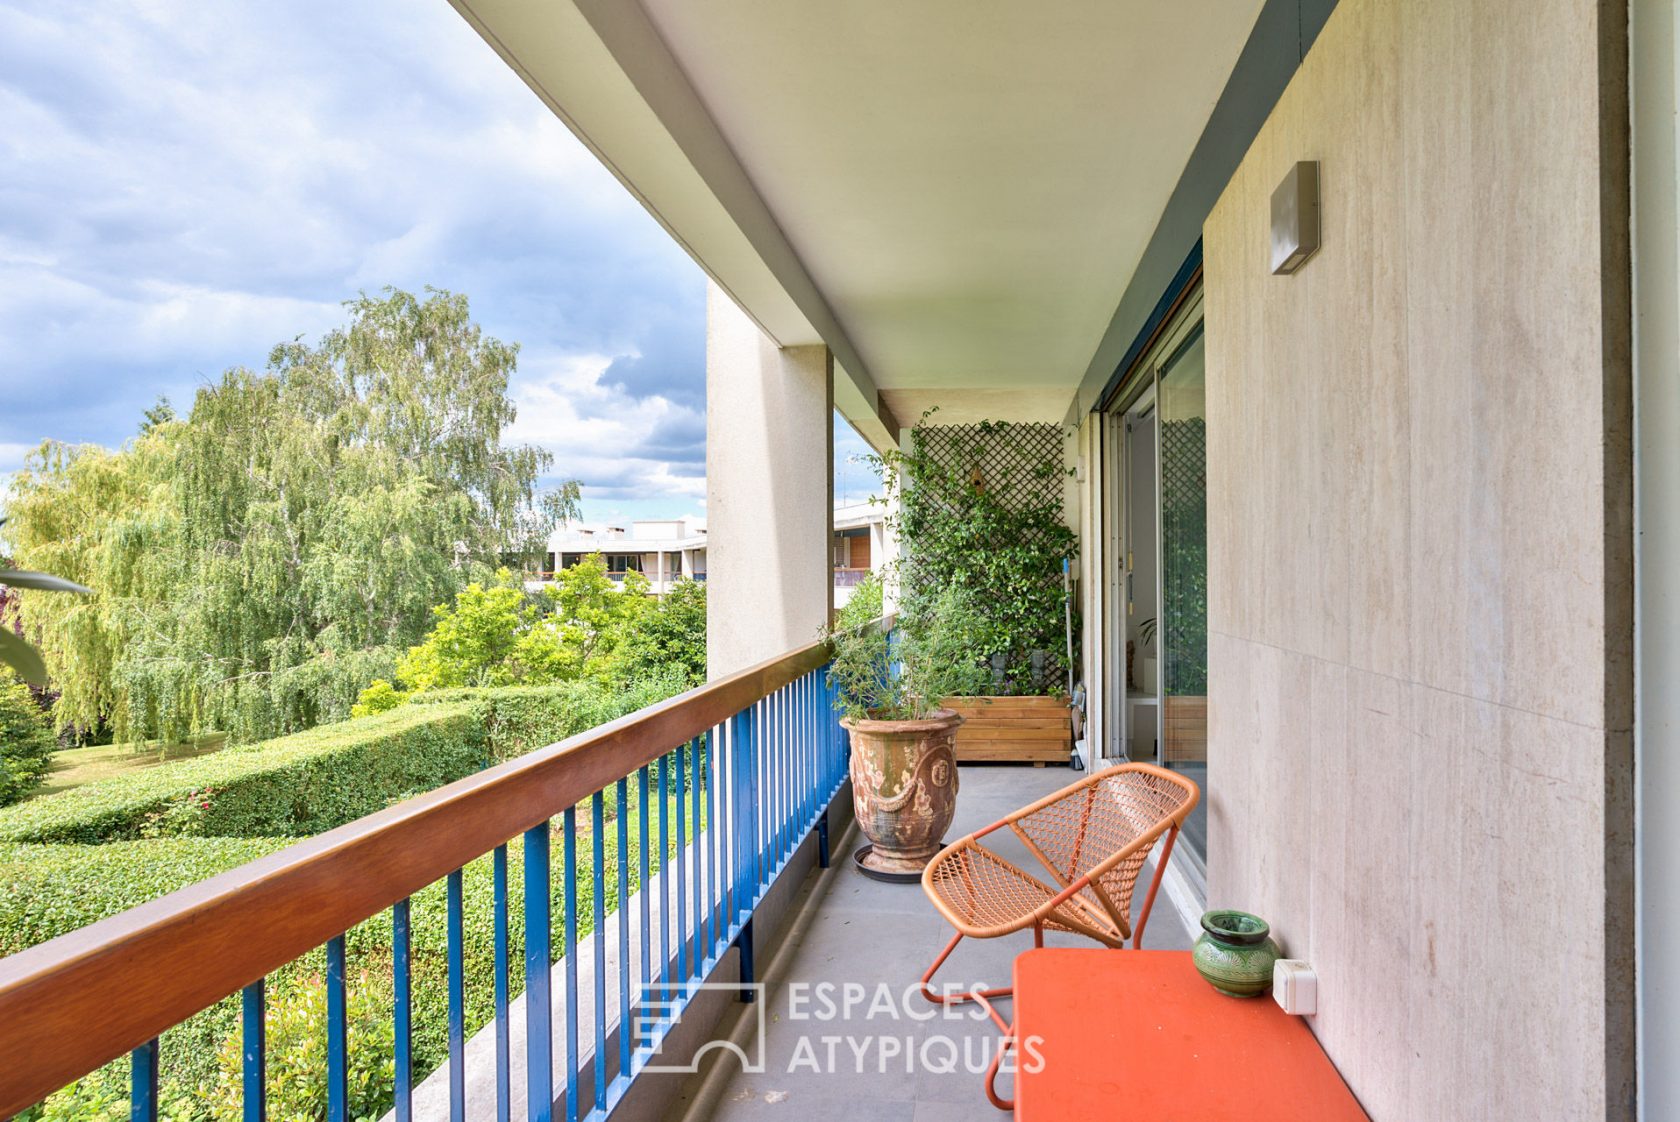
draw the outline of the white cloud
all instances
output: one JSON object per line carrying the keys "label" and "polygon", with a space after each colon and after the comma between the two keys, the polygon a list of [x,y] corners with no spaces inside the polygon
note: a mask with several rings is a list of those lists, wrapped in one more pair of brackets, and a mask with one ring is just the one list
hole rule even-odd
{"label": "white cloud", "polygon": [[704,469],[643,453],[662,424],[698,417],[703,431],[704,415],[660,397],[637,398],[599,381],[611,360],[598,355],[561,357],[521,363],[527,372],[514,393],[518,414],[508,439],[541,446],[554,454],[553,475],[582,481],[585,501],[593,504],[637,498],[697,501],[704,497]]}
{"label": "white cloud", "polygon": [[[522,406],[521,428],[557,452],[559,472],[598,480],[597,491],[630,493],[632,486],[688,502],[699,491],[691,450],[656,438],[702,400],[703,278],[679,248],[448,5],[397,0],[303,0],[273,5],[202,5],[179,0],[65,0],[49,5],[0,1],[0,312],[0,442],[31,445],[44,437],[115,444],[132,434],[143,408],[162,392],[185,404],[196,384],[233,365],[260,366],[274,343],[342,321],[340,302],[364,288],[437,286],[467,293],[486,333],[524,346],[514,391]],[[648,356],[615,391],[597,380],[615,358]]]}

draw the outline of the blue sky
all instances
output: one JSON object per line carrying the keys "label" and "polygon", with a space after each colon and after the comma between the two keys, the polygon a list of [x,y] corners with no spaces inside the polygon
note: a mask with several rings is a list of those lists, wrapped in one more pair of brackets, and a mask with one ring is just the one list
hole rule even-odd
{"label": "blue sky", "polygon": [[[160,393],[185,406],[198,386],[232,365],[260,367],[273,343],[342,321],[340,302],[360,290],[431,285],[466,293],[487,332],[523,346],[512,392],[521,412],[512,436],[550,448],[557,476],[582,479],[588,518],[701,513],[704,490],[704,274],[442,0],[292,0],[279,4],[191,4],[179,0],[0,3],[0,474],[43,438],[121,444]],[[842,425],[836,492],[870,491],[863,468],[843,462],[863,444]]]}

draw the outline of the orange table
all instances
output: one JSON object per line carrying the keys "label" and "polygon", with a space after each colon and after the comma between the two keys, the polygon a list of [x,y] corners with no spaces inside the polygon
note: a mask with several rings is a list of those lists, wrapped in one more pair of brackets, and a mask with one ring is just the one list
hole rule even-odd
{"label": "orange table", "polygon": [[[1249,1122],[1363,1120],[1367,1117],[1301,1018],[1285,1014],[1270,997],[1237,1000],[1218,993],[1195,973],[1189,952],[1058,948],[1023,952],[1014,964],[1015,1118],[1042,1122],[1120,1118],[1151,1122],[1200,1122],[1224,1116]],[[1043,1063],[1034,1063],[1034,1047]]]}

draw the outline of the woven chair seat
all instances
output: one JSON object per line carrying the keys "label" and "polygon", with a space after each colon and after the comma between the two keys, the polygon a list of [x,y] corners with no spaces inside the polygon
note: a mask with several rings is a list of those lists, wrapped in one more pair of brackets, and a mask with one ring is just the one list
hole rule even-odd
{"label": "woven chair seat", "polygon": [[931,892],[946,905],[946,915],[961,917],[960,930],[969,937],[994,937],[1015,932],[1039,918],[1047,929],[1083,930],[1057,917],[1062,911],[1077,915],[1117,941],[1125,937],[1095,902],[1078,893],[1058,907],[1051,906],[1061,887],[1051,887],[980,844],[972,841],[948,848],[938,856],[931,876],[925,882]]}
{"label": "woven chair seat", "polygon": [[[1131,933],[1130,904],[1137,877],[1155,841],[1187,815],[1200,795],[1195,785],[1181,776],[1150,765],[1129,764],[1095,774],[1004,819],[987,830],[960,840],[939,853],[923,875],[924,890],[962,936],[994,938],[1033,926],[1078,932],[1111,946],[1122,946]],[[1041,876],[1034,876],[980,843],[980,838],[1006,824],[1043,867]],[[1080,888],[1059,901],[1057,897],[1078,881]]]}

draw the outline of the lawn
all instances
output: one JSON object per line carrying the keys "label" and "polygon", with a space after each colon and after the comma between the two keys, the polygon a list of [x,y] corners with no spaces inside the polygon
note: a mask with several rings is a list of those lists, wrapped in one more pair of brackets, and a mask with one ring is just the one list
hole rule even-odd
{"label": "lawn", "polygon": [[177,743],[144,742],[94,746],[62,750],[53,754],[52,768],[42,784],[28,797],[33,799],[69,790],[91,782],[151,767],[162,763],[204,755],[220,750],[226,742],[225,735],[216,733]]}

